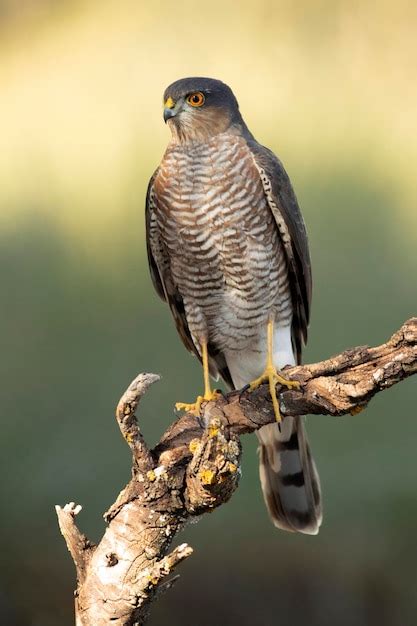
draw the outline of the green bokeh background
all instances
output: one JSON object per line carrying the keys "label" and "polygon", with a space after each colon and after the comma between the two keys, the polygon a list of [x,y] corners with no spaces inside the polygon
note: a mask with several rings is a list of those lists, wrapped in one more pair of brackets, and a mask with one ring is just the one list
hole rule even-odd
{"label": "green bokeh background", "polygon": [[[166,307],[155,296],[147,271],[143,215],[146,184],[169,139],[161,117],[161,95],[166,85],[179,77],[198,74],[222,78],[233,87],[249,126],[257,138],[281,155],[293,182],[308,226],[314,273],[313,313],[305,359],[315,361],[354,345],[381,343],[417,310],[417,187],[416,5],[412,3],[290,2],[149,2],[1,1],[0,6],[0,189],[1,501],[0,623],[12,626],[53,626],[72,623],[73,567],[57,528],[54,504],[74,500],[84,505],[79,524],[96,541],[105,527],[101,516],[129,478],[129,456],[113,417],[114,405],[132,378],[140,371],[160,372],[163,381],[150,391],[141,408],[141,423],[147,440],[154,444],[173,417],[173,401],[191,399],[202,384],[200,368],[178,339]],[[308,431],[322,480],[325,517],[319,536],[312,538],[275,531],[266,516],[258,483],[255,437],[244,439],[243,478],[233,501],[185,530],[179,539],[193,545],[196,554],[181,567],[181,580],[155,607],[150,626],[262,625],[403,625],[416,623],[416,584],[417,465],[416,382],[411,379],[377,397],[365,412],[347,419],[309,418]]]}

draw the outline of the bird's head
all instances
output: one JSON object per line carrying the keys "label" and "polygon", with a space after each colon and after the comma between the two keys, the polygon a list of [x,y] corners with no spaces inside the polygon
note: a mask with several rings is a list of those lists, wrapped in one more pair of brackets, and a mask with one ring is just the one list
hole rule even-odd
{"label": "bird's head", "polygon": [[230,126],[243,124],[237,101],[231,89],[221,81],[208,78],[194,77],[179,80],[173,83],[164,92],[164,120],[169,126],[174,140],[182,143],[193,142],[203,142],[215,135],[226,131]]}

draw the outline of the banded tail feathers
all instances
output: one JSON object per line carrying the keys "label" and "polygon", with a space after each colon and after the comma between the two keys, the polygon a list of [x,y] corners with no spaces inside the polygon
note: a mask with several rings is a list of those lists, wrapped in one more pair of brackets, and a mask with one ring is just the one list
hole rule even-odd
{"label": "banded tail feathers", "polygon": [[265,502],[273,523],[278,528],[294,532],[300,532],[313,535],[318,533],[322,518],[321,494],[319,477],[306,435],[302,418],[296,417],[286,417],[281,424],[281,432],[277,424],[270,424],[261,428],[257,433],[260,444],[260,479]]}

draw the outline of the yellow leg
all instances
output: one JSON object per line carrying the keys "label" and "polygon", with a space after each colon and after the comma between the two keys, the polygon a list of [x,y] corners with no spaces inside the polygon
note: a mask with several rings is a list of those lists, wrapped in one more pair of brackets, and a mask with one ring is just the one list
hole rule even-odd
{"label": "yellow leg", "polygon": [[252,391],[268,380],[270,393],[277,422],[281,421],[281,416],[276,391],[276,383],[287,386],[289,388],[298,388],[300,384],[298,381],[293,381],[286,379],[278,373],[276,368],[273,363],[273,332],[274,322],[270,320],[267,327],[267,364],[264,373],[258,378],[251,382],[250,387],[250,391]]}
{"label": "yellow leg", "polygon": [[205,402],[214,400],[218,398],[220,394],[217,392],[211,389],[209,372],[208,357],[207,344],[204,340],[202,344],[202,362],[203,366],[204,388],[204,396],[199,395],[194,403],[190,403],[192,404],[178,402],[174,407],[178,410],[183,410],[188,412],[192,412],[199,416],[202,403]]}

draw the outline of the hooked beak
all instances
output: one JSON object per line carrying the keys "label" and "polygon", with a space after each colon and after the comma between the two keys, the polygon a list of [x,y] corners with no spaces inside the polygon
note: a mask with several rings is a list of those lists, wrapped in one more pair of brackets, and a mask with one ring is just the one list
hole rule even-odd
{"label": "hooked beak", "polygon": [[178,113],[179,109],[179,103],[174,101],[171,97],[168,97],[164,104],[164,109],[163,116],[165,123],[170,119],[174,117]]}

